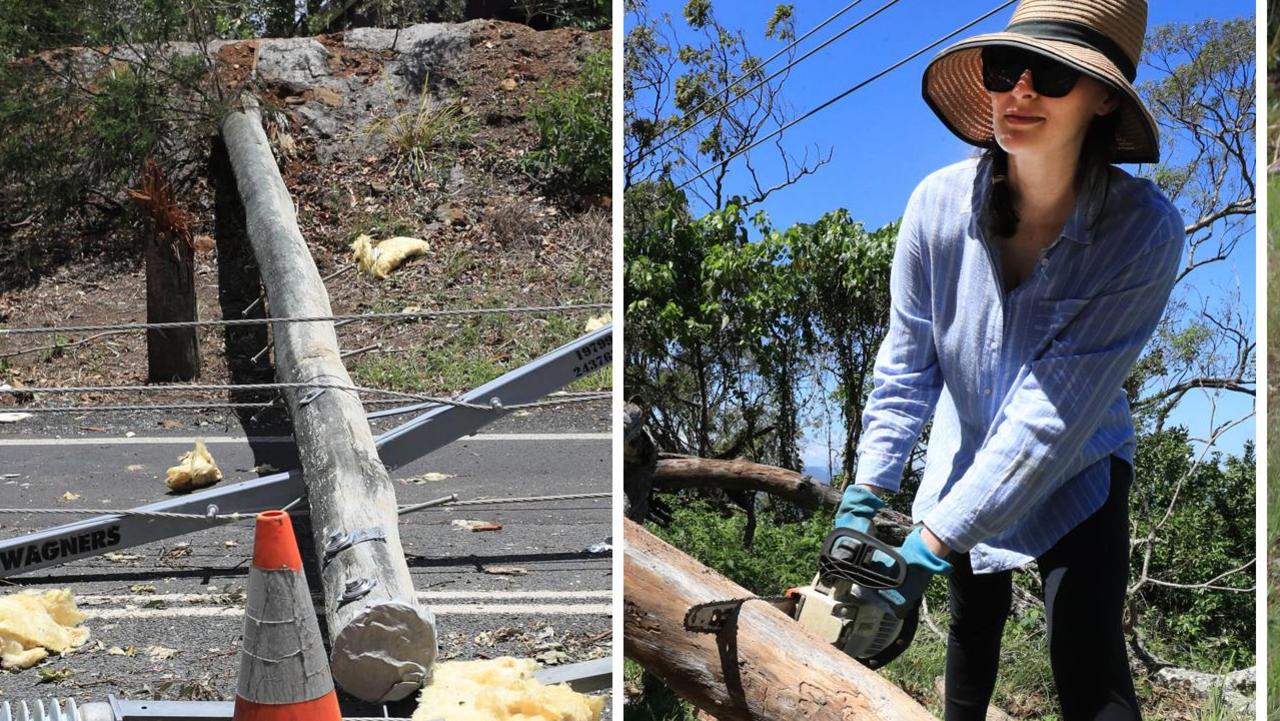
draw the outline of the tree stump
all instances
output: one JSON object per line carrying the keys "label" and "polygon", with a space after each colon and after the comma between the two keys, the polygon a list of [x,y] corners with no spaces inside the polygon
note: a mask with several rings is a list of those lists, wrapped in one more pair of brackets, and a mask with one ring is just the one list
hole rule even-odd
{"label": "tree stump", "polygon": [[[155,160],[149,158],[144,162],[141,175],[141,188],[127,192],[141,209],[145,218],[141,239],[145,266],[148,323],[191,322],[197,320],[197,302],[195,289],[193,223],[191,216],[179,206],[167,179]],[[147,329],[149,381],[160,383],[191,380],[199,376],[200,362],[197,327],[183,327],[167,329]]]}

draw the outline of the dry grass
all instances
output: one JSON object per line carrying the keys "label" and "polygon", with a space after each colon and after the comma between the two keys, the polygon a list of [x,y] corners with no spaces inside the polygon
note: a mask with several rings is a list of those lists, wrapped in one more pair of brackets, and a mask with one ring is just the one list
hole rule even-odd
{"label": "dry grass", "polygon": [[446,149],[470,147],[475,134],[474,122],[461,100],[436,100],[429,91],[428,84],[425,80],[416,106],[378,118],[369,125],[368,132],[384,141],[395,159],[394,172],[408,171],[413,181],[420,181],[430,175],[434,154]]}

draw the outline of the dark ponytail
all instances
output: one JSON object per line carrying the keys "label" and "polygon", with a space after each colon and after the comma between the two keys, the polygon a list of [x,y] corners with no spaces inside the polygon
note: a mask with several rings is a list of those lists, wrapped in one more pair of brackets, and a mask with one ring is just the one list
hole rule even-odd
{"label": "dark ponytail", "polygon": [[998,144],[985,151],[991,163],[991,187],[985,211],[984,223],[989,237],[1012,237],[1016,232],[1019,220],[1013,202],[1011,185],[1008,178],[1009,166],[1009,156]]}
{"label": "dark ponytail", "polygon": [[[1008,178],[1009,166],[1009,155],[997,144],[983,152],[983,158],[991,164],[990,191],[982,220],[987,235],[991,237],[1011,237],[1016,233],[1019,221],[1014,205],[1011,185]],[[1082,146],[1080,163],[1076,173],[1087,182],[1096,180],[1096,172],[1104,169],[1111,163],[1114,144],[1120,113],[1118,109],[1095,119],[1089,126]],[[1107,183],[1107,176],[1104,172],[1102,179]]]}

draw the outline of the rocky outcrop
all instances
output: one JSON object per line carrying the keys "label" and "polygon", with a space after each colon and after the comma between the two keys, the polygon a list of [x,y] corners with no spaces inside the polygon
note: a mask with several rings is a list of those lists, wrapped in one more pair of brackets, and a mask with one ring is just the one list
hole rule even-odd
{"label": "rocky outcrop", "polygon": [[[427,104],[445,102],[450,89],[457,84],[470,43],[471,27],[483,20],[460,24],[421,24],[402,29],[363,28],[316,38],[275,38],[239,41],[214,41],[207,44],[180,42],[157,47],[75,48],[48,53],[33,59],[55,69],[59,75],[77,77],[87,84],[111,66],[163,62],[179,56],[206,55],[218,74],[218,81],[227,97],[235,97],[241,88],[249,88],[292,121],[290,130],[317,141],[316,154],[322,162],[371,150],[379,141],[368,132],[370,123],[389,114],[417,108],[423,92],[428,92]],[[279,115],[269,121],[280,122]]]}

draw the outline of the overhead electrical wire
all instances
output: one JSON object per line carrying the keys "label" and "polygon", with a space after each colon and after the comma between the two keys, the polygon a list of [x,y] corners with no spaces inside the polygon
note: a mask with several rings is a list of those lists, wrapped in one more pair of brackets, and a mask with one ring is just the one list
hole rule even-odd
{"label": "overhead electrical wire", "polygon": [[[863,0],[853,0],[835,13],[760,63],[760,70],[768,66],[771,62],[792,49],[837,18],[863,2]],[[729,90],[750,77],[750,73],[744,73],[687,112],[687,116],[694,116],[706,105],[722,94],[727,94]],[[635,162],[638,162],[663,145],[642,152]],[[734,102],[742,96],[740,96],[728,102]],[[699,119],[695,124],[700,123],[702,119]]]}
{"label": "overhead electrical wire", "polygon": [[[699,124],[743,98],[846,35],[902,0],[890,0],[885,4],[863,17],[760,81],[726,101],[717,108],[683,127],[673,135],[654,146],[646,149],[637,156],[634,162],[637,163],[650,156],[691,130]],[[749,74],[744,74],[687,113],[690,117],[714,98],[749,77]],[[863,1],[858,0],[807,33],[797,43],[844,12]],[[783,52],[796,44],[794,43],[761,64],[761,69]]]}
{"label": "overhead electrical wire", "polygon": [[884,76],[978,24],[986,20],[1002,10],[1016,3],[1019,0],[1007,0],[981,16],[958,28],[826,101],[785,124],[746,147],[738,150],[676,186],[675,190],[682,189],[704,176],[717,166],[723,165],[776,137],[794,126],[831,106],[860,89]]}

